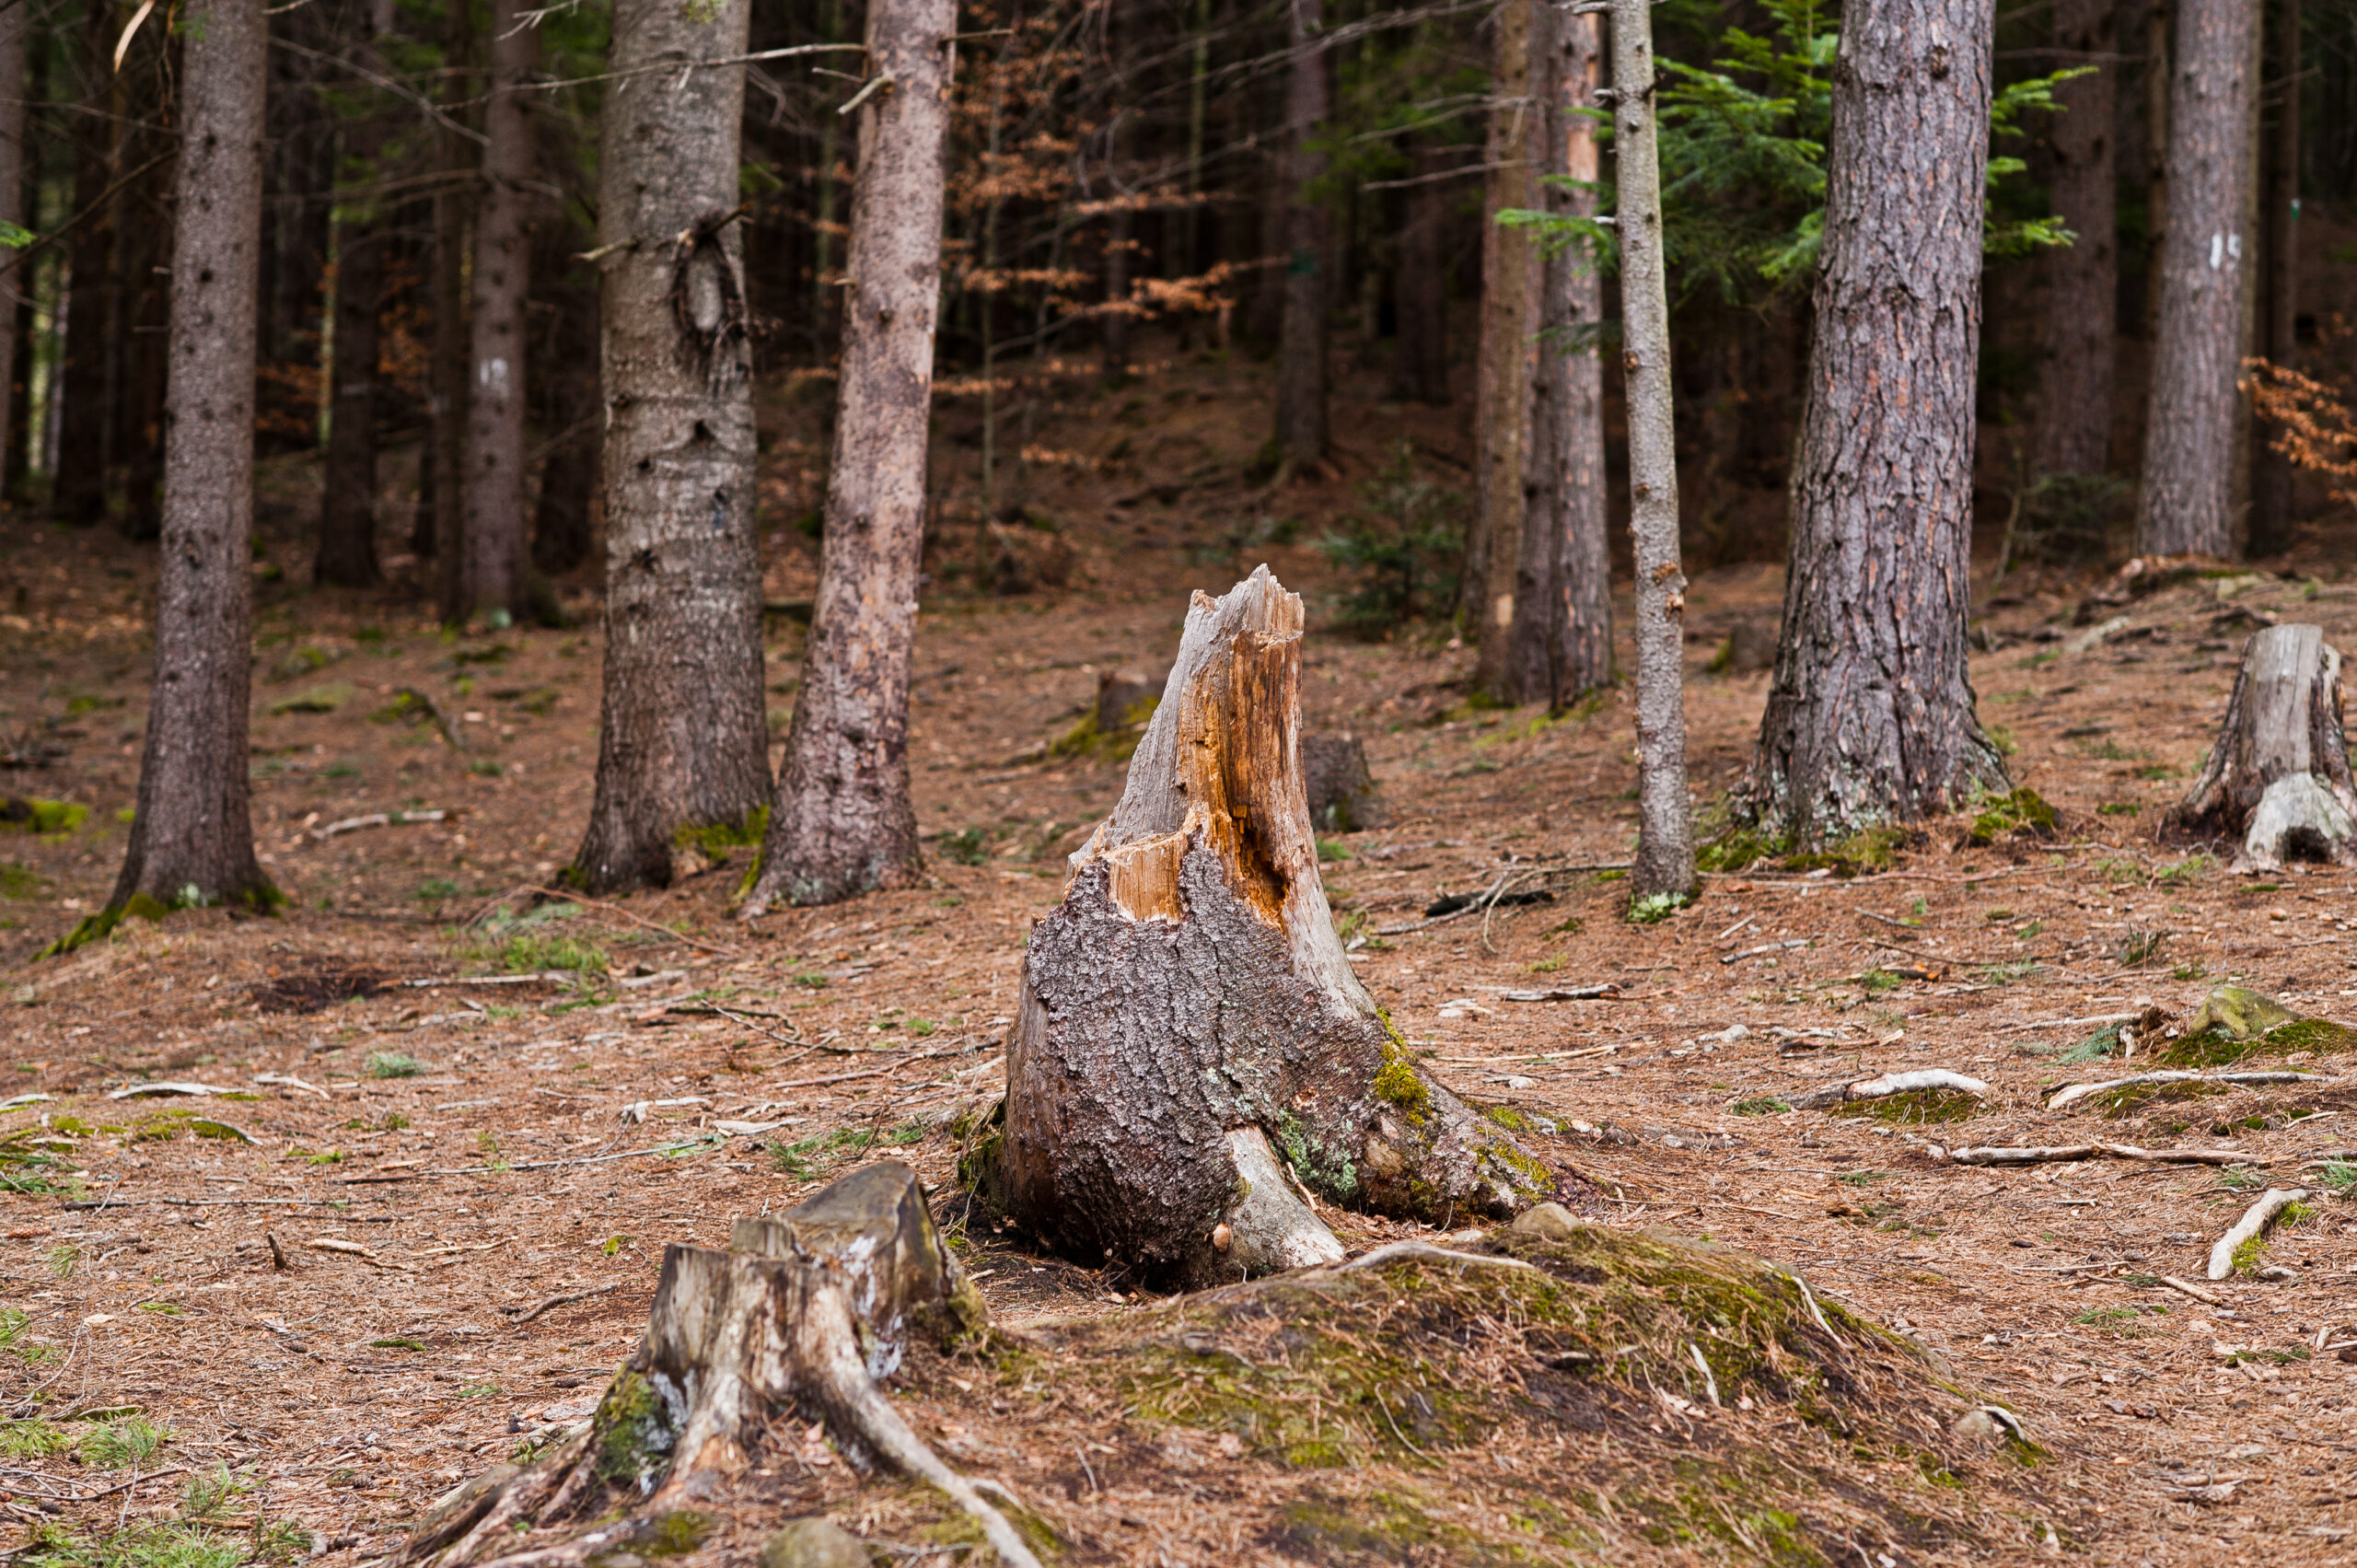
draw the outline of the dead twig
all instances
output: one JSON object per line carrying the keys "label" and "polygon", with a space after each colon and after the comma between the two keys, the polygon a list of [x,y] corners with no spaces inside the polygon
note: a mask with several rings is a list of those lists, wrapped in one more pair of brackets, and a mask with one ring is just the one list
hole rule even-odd
{"label": "dead twig", "polygon": [[2225,1166],[2246,1162],[2253,1157],[2247,1151],[2215,1149],[2175,1149],[2149,1150],[2125,1144],[2088,1143],[2076,1144],[2046,1146],[2021,1145],[1962,1148],[1940,1152],[1935,1145],[1929,1146],[1933,1156],[1961,1165],[1991,1166],[2070,1162],[2105,1156],[2151,1163]]}
{"label": "dead twig", "polygon": [[524,887],[520,890],[571,902],[580,906],[607,912],[700,950],[721,956],[737,956],[737,949],[692,937],[644,917],[619,905],[586,898],[578,894],[534,885]]}
{"label": "dead twig", "polygon": [[609,1294],[620,1288],[620,1282],[610,1282],[597,1287],[554,1295],[527,1309],[503,1307],[498,1309],[503,1315],[511,1317],[512,1326],[521,1327],[533,1321],[543,1314],[559,1307]]}
{"label": "dead twig", "polygon": [[2046,1105],[2052,1110],[2104,1091],[2139,1086],[2205,1082],[2246,1086],[2259,1086],[2328,1080],[2328,1074],[2293,1071],[2262,1071],[2206,1074],[2191,1070],[2162,1070],[2099,1083],[2072,1084],[2056,1090]]}
{"label": "dead twig", "polygon": [[2162,1285],[2196,1300],[2213,1307],[2223,1307],[2226,1304],[2219,1297],[2177,1276],[2157,1276]]}

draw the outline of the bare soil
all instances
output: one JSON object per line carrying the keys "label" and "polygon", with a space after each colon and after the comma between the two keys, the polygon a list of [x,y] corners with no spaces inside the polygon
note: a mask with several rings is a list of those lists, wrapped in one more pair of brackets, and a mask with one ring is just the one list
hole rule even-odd
{"label": "bare soil", "polygon": [[[678,887],[595,907],[532,905],[576,843],[590,794],[600,646],[587,583],[565,586],[578,625],[446,636],[413,598],[261,588],[253,741],[255,830],[292,907],[272,920],[194,909],[59,960],[30,958],[105,898],[119,862],[145,695],[152,552],[15,517],[0,521],[0,789],[87,808],[64,830],[5,834],[6,1097],[47,1095],[0,1113],[0,1301],[27,1316],[0,1375],[11,1418],[136,1409],[172,1437],[137,1473],[53,1456],[0,1458],[5,1508],[26,1529],[100,1533],[178,1516],[187,1473],[226,1464],[253,1479],[227,1513],[314,1530],[333,1565],[382,1556],[431,1499],[551,1423],[586,1414],[643,1326],[665,1243],[723,1244],[733,1214],[777,1211],[870,1157],[915,1165],[1002,1326],[1069,1345],[1167,1305],[1121,1276],[1038,1255],[957,1196],[949,1113],[992,1086],[1028,923],[1059,898],[1062,854],[1118,796],[1119,758],[1047,749],[1092,705],[1100,669],[1166,669],[1190,589],[1223,590],[1260,558],[1320,607],[1343,585],[1312,544],[1401,437],[1445,480],[1464,455],[1450,416],[1356,400],[1337,471],[1268,493],[1245,476],[1265,422],[1265,374],[1187,363],[1111,395],[1074,383],[1042,414],[1029,505],[1062,527],[1008,533],[1062,587],[990,594],[1011,547],[981,527],[961,404],[943,419],[944,497],[918,653],[912,758],[932,873],[925,888],[734,923],[747,847]],[[2138,1066],[2061,1056],[2120,1014],[2189,1010],[2228,980],[2322,1017],[2357,1018],[2350,874],[2311,866],[2247,881],[2155,830],[2200,762],[2251,623],[2304,618],[2357,647],[2357,590],[2319,567],[2346,541],[2319,532],[2316,559],[2082,608],[2101,575],[2014,575],[1993,593],[1974,679],[2019,774],[2061,812],[2057,833],[1968,843],[1968,818],[1929,825],[1879,869],[1763,867],[1710,877],[1693,907],[1634,925],[1613,872],[1634,831],[1631,714],[1618,695],[1566,718],[1467,705],[1470,652],[1410,630],[1383,644],[1313,635],[1305,686],[1309,725],[1364,736],[1389,820],[1336,839],[1327,883],[1365,982],[1467,1098],[1555,1121],[1533,1146],[1596,1186],[1595,1222],[1713,1237],[1795,1268],[1821,1295],[1908,1334],[2019,1418],[2048,1458],[1981,1498],[1980,1535],[1880,1562],[2345,1562],[2357,1538],[2351,1365],[2316,1346],[2357,1334],[2357,1219],[2338,1197],[2270,1239],[2261,1261],[2289,1272],[2173,1292],[2259,1188],[2316,1178],[2305,1162],[2351,1144],[2357,1083],[2329,1052],[2291,1061],[2335,1081],[2049,1114],[2041,1090]],[[1851,1561],[1889,1547],[1802,1528],[1795,1551],[1627,1525],[1565,1546],[1496,1506],[1491,1480],[1569,1463],[1499,1432],[1335,1468],[1191,1435],[1118,1400],[1009,1411],[1056,1388],[1047,1374],[919,1359],[907,1383],[911,1418],[958,1464],[1014,1486],[1085,1562]],[[817,1440],[789,1433],[703,1560],[746,1561],[765,1523],[815,1510],[924,1562],[926,1504],[900,1484],[860,1480]],[[1705,668],[1737,624],[1774,626],[1780,574],[1736,566],[1693,589],[1689,703],[1698,792],[1715,799],[1747,757],[1768,677]],[[1841,1077],[1939,1065],[1987,1080],[1992,1098],[1968,1121],[1914,1124],[1779,1107]],[[2011,1170],[1945,1163],[1933,1145],[2087,1141],[2233,1148],[2233,1168],[2100,1161]],[[781,389],[768,408],[764,498],[782,526],[816,497],[817,400]],[[1630,1410],[1631,1463],[1675,1470],[1678,1448],[1738,1477],[1743,1444],[1656,1433]],[[1430,900],[1494,888],[1503,872],[1553,900],[1421,925]],[[807,598],[814,547],[787,525],[772,536],[771,598]],[[771,680],[788,705],[800,629],[777,616]],[[298,517],[314,480],[294,460],[271,476],[281,517]],[[1379,1528],[1401,1495],[1458,1533]],[[153,1081],[200,1082],[231,1096],[110,1098]],[[1354,1249],[1414,1228],[1337,1214]],[[1604,982],[1608,1000],[1518,1001],[1510,993]],[[372,814],[441,810],[441,821],[328,829]],[[264,559],[303,577],[299,550],[273,535]]]}

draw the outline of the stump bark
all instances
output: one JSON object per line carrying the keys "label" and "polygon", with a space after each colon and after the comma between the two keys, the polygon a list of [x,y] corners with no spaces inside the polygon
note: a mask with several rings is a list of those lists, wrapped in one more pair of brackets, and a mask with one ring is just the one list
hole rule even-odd
{"label": "stump bark", "polygon": [[1323,894],[1300,757],[1298,696],[1304,610],[1263,567],[1221,599],[1195,595],[1180,652],[1114,813],[1075,855],[1062,904],[1033,928],[1009,1047],[1004,1122],[979,1144],[968,1167],[992,1202],[1054,1247],[1132,1268],[1144,1278],[1203,1283],[1339,1260],[1342,1249],[1314,1211],[1314,1198],[1442,1222],[1511,1214],[1556,1190],[1552,1173],[1425,1074],[1349,966]]}
{"label": "stump bark", "polygon": [[[853,1173],[782,1216],[736,1219],[728,1249],[668,1247],[644,1342],[615,1377],[594,1413],[528,1466],[501,1466],[447,1494],[418,1523],[395,1568],[450,1568],[494,1562],[508,1568],[564,1568],[696,1533],[696,1512],[749,1468],[770,1422],[787,1411],[821,1422],[851,1463],[909,1474],[940,1488],[973,1517],[1004,1562],[1038,1566],[1007,1518],[928,1449],[877,1387],[918,1335],[947,1346],[987,1327],[986,1308],[935,1230],[912,1170],[888,1161]],[[595,1527],[567,1536],[565,1525],[595,1519]]]}
{"label": "stump bark", "polygon": [[2340,656],[2316,625],[2286,624],[2265,628],[2249,637],[2222,726],[2202,773],[2170,818],[2171,830],[2185,837],[2236,837],[2241,842],[2232,867],[2240,873],[2275,870],[2289,858],[2357,865],[2357,784],[2353,785],[2343,724]]}

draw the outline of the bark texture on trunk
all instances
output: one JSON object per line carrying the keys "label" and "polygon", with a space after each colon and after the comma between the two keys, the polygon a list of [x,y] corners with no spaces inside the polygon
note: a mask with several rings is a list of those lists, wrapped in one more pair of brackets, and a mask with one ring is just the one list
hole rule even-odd
{"label": "bark texture on trunk", "polygon": [[1426,177],[1439,174],[1446,167],[1437,150],[1418,141],[1411,148],[1411,175],[1425,181],[1406,188],[1398,265],[1394,273],[1394,305],[1399,336],[1393,393],[1396,398],[1438,406],[1450,401],[1446,357],[1447,285],[1445,249],[1448,206],[1446,182]]}
{"label": "bark texture on trunk", "polygon": [[470,365],[461,508],[460,579],[456,619],[524,613],[527,540],[524,499],[527,459],[525,385],[531,194],[528,188],[535,168],[534,135],[524,87],[536,56],[538,29],[518,21],[523,8],[516,0],[491,0],[490,87],[483,112],[482,179],[475,210],[469,322]]}
{"label": "bark texture on trunk", "polygon": [[939,1459],[879,1388],[919,1339],[947,1350],[988,1330],[986,1307],[935,1228],[912,1169],[894,1161],[862,1167],[779,1216],[737,1217],[726,1249],[668,1245],[643,1342],[612,1380],[593,1415],[528,1467],[501,1465],[441,1497],[415,1526],[394,1562],[401,1568],[456,1568],[481,1562],[553,1568],[676,1554],[679,1523],[730,1491],[772,1442],[773,1423],[787,1412],[820,1423],[847,1458],[864,1469],[878,1465],[938,1488],[962,1508],[1004,1564],[1040,1568],[1026,1540],[975,1486]]}
{"label": "bark texture on trunk", "polygon": [[954,61],[955,6],[951,0],[870,0],[866,27],[869,73],[892,78],[861,108],[835,429],[819,586],[798,694],[749,916],[779,900],[799,904],[831,902],[883,887],[905,885],[919,870],[919,849],[907,770],[908,696],[926,492],[926,453],[940,269],[947,87]]}
{"label": "bark texture on trunk", "polygon": [[2280,624],[2255,633],[2247,642],[2221,729],[2201,774],[2165,823],[2172,834],[2197,838],[2235,837],[2241,842],[2232,867],[2238,872],[2274,871],[2287,859],[2357,864],[2357,781],[2352,781],[2344,727],[2340,655],[2315,624]]}
{"label": "bark texture on trunk", "polygon": [[[2259,231],[2263,262],[2253,353],[2280,366],[2292,366],[2295,361],[2300,184],[2300,91],[2302,7],[2299,0],[2271,0],[2266,19],[2266,100],[2263,108]],[[2252,505],[2247,548],[2252,558],[2279,554],[2293,544],[2293,471],[2289,458],[2274,447],[2275,429],[2261,425],[2251,447]]]}
{"label": "bark texture on trunk", "polygon": [[2073,243],[2049,253],[2048,357],[2042,374],[2039,466],[2046,474],[2096,474],[2107,470],[2112,421],[2118,280],[2116,193],[2117,32],[2119,0],[2058,0],[2053,22],[2057,66],[2095,65],[2096,73],[2063,83],[2054,93],[2062,109],[2052,124],[2052,205],[2076,235]]}
{"label": "bark texture on trunk", "polygon": [[[0,224],[24,227],[27,159],[26,110],[31,85],[28,66],[31,8],[20,3],[0,12]],[[6,448],[6,461],[0,461],[0,484],[23,471],[22,441],[10,439],[24,422],[22,405],[16,401],[19,314],[16,296],[29,291],[31,268],[19,264],[0,273],[0,448]]]}
{"label": "bark texture on trunk", "polygon": [[1281,456],[1303,466],[1323,461],[1328,443],[1327,374],[1327,255],[1329,220],[1324,198],[1309,189],[1327,173],[1327,156],[1311,145],[1330,113],[1329,62],[1321,41],[1320,0],[1292,0],[1289,9],[1292,52],[1286,99],[1283,230],[1285,254],[1275,433]]}
{"label": "bark texture on trunk", "polygon": [[249,801],[253,425],[266,35],[262,0],[202,0],[187,16],[175,238],[171,261],[170,353],[163,511],[153,681],[135,811],[125,859],[102,922],[147,899],[158,905],[236,902],[268,908],[281,900],[255,859]]}
{"label": "bark texture on trunk", "polygon": [[[439,158],[446,186],[434,201],[435,244],[432,279],[433,336],[431,351],[431,486],[423,495],[412,547],[419,556],[436,558],[435,598],[445,621],[462,619],[464,478],[470,375],[466,268],[474,203],[470,181],[477,165],[470,141],[447,123],[438,131]],[[459,72],[472,52],[471,6],[468,0],[450,0],[444,29],[444,52],[454,72],[444,97],[458,101],[470,96],[467,80]]]}
{"label": "bark texture on trunk", "polygon": [[[1515,703],[1544,703],[1557,710],[1612,679],[1609,566],[1602,403],[1602,366],[1596,342],[1601,315],[1601,281],[1593,259],[1583,247],[1568,247],[1540,260],[1538,350],[1529,391],[1519,561],[1515,588],[1515,616],[1504,635],[1502,696]],[[1541,10],[1540,90],[1547,160],[1541,173],[1595,183],[1600,159],[1590,116],[1574,111],[1588,105],[1600,78],[1602,42],[1598,18]],[[1543,184],[1538,198],[1551,214],[1593,217],[1596,207],[1594,192]]]}
{"label": "bark texture on trunk", "polygon": [[1220,600],[1195,594],[1178,659],[1113,814],[1076,854],[1062,904],[1032,929],[1009,1043],[1004,1130],[982,1156],[981,1186],[1034,1233],[1077,1257],[1120,1262],[1153,1278],[1201,1283],[1341,1260],[1341,1248],[1304,1196],[1311,1189],[1333,1202],[1442,1223],[1512,1213],[1554,1188],[1552,1174],[1421,1070],[1348,963],[1323,893],[1298,748],[1303,605],[1262,568]]}
{"label": "bark texture on trunk", "polygon": [[2236,386],[2245,343],[2253,191],[2254,82],[2259,0],[2183,0],[2178,7],[2168,110],[2167,211],[2160,260],[2161,297],[2152,369],[2136,543],[2139,553],[2233,554],[2236,531],[2232,502],[2240,398]]}
{"label": "bark texture on trunk", "polygon": [[1515,613],[1515,588],[1523,524],[1525,437],[1538,322],[1539,261],[1537,245],[1527,231],[1503,227],[1494,220],[1501,210],[1536,206],[1545,114],[1534,99],[1533,33],[1546,30],[1536,16],[1540,0],[1509,0],[1495,12],[1492,110],[1487,139],[1481,241],[1482,279],[1475,368],[1475,494],[1459,598],[1459,618],[1479,644],[1475,681],[1485,693],[1503,694],[1506,645]]}
{"label": "bark texture on trunk", "polygon": [[746,824],[769,798],[749,334],[737,204],[743,78],[737,71],[648,71],[645,67],[746,52],[750,0],[700,9],[663,0],[621,0],[614,12],[610,70],[628,72],[605,102],[598,202],[603,359],[607,586],[604,691],[595,800],[575,866],[590,891],[670,881],[676,833],[686,827]]}
{"label": "bark texture on trunk", "polygon": [[[1682,670],[1684,596],[1673,402],[1673,366],[1666,304],[1666,224],[1660,192],[1650,0],[1614,0],[1610,14],[1618,207],[1615,230],[1620,243],[1633,556],[1640,831],[1630,884],[1635,897],[1691,895],[1696,880],[1690,799],[1688,794]],[[1858,18],[1845,19],[1844,47]]]}
{"label": "bark texture on trunk", "polygon": [[339,243],[335,286],[333,354],[331,375],[330,440],[326,456],[319,540],[313,575],[319,583],[366,588],[381,580],[374,545],[377,495],[377,400],[379,351],[378,328],[386,235],[374,224],[347,223]]}
{"label": "bark texture on trunk", "polygon": [[104,194],[119,174],[125,122],[123,83],[111,65],[116,12],[114,6],[93,0],[85,12],[81,37],[74,45],[84,56],[83,79],[97,85],[76,122],[72,213],[84,215],[70,243],[62,364],[58,368],[59,430],[51,508],[60,519],[76,527],[92,527],[105,520],[119,330],[119,286],[114,273],[118,198]]}
{"label": "bark texture on trunk", "polygon": [[1983,201],[1992,29],[1991,0],[1875,0],[1845,15],[1835,79],[1827,207],[1805,414],[1792,484],[1792,536],[1780,646],[1757,751],[1740,795],[1749,815],[1777,834],[1811,847],[1880,823],[1911,820],[1949,808],[1980,786],[2009,787],[2001,757],[1978,726],[1968,668],[1968,581]]}

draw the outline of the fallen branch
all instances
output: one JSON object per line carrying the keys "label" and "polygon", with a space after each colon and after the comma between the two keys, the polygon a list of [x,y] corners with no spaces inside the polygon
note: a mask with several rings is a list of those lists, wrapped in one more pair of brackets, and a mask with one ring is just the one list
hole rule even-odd
{"label": "fallen branch", "polygon": [[2234,1274],[2235,1252],[2246,1243],[2258,1237],[2286,1208],[2311,1196],[2306,1188],[2270,1189],[2246,1211],[2243,1216],[2220,1237],[2210,1251],[2206,1276],[2212,1282],[2229,1279]]}
{"label": "fallen branch", "polygon": [[309,835],[316,842],[340,834],[369,828],[438,823],[447,819],[449,815],[445,809],[435,808],[418,812],[401,811],[371,813],[358,817],[342,819],[310,830]]}
{"label": "fallen branch", "polygon": [[700,950],[722,956],[736,956],[737,949],[694,938],[616,904],[589,899],[575,893],[537,886],[528,886],[520,889],[553,899],[568,901],[580,906],[608,912]]}
{"label": "fallen branch", "polygon": [[1724,965],[1730,965],[1743,958],[1806,947],[1811,938],[1797,938],[1771,943],[1721,956],[1719,961]]}
{"label": "fallen branch", "polygon": [[261,1085],[292,1088],[314,1095],[323,1099],[332,1099],[331,1092],[294,1075],[271,1073],[255,1074],[252,1082]]}
{"label": "fallen branch", "polygon": [[1933,1156],[1962,1165],[1992,1166],[2071,1162],[2103,1156],[2154,1163],[2227,1166],[2248,1161],[2252,1156],[2246,1151],[2216,1149],[2178,1149],[2147,1150],[2131,1145],[2097,1143],[2049,1146],[1988,1146],[1939,1151],[1937,1145],[1928,1146]]}
{"label": "fallen branch", "polygon": [[402,980],[397,983],[403,988],[423,989],[460,986],[524,984],[539,982],[578,983],[579,976],[575,970],[548,970],[508,975],[460,977],[431,977]]}
{"label": "fallen branch", "polygon": [[560,1307],[610,1293],[620,1288],[620,1282],[611,1282],[597,1287],[554,1295],[527,1309],[503,1307],[498,1309],[503,1315],[511,1317],[513,1326],[520,1327],[533,1321],[547,1312]]}
{"label": "fallen branch", "polygon": [[1903,1093],[1939,1089],[1955,1090],[1979,1098],[1987,1098],[1991,1086],[1981,1080],[1946,1069],[1924,1069],[1886,1074],[1877,1078],[1830,1085],[1794,1097],[1782,1097],[1795,1109],[1807,1109],[1856,1100],[1882,1098]]}
{"label": "fallen branch", "polygon": [[1460,1252],[1442,1248],[1419,1240],[1411,1239],[1393,1242],[1375,1249],[1359,1257],[1335,1266],[1334,1272],[1353,1272],[1402,1260],[1494,1267],[1526,1271],[1545,1274],[1545,1271],[1528,1262],[1511,1258]]}
{"label": "fallen branch", "polygon": [[1617,982],[1607,981],[1571,987],[1558,987],[1542,990],[1507,990],[1498,993],[1503,1000],[1516,1002],[1551,1002],[1579,1000],[1620,999],[1620,988]]}
{"label": "fallen branch", "polygon": [[117,1100],[160,1096],[176,1096],[195,1097],[226,1095],[236,1091],[226,1088],[192,1082],[159,1081],[129,1085],[108,1093],[109,1100]]}
{"label": "fallen branch", "polygon": [[2292,1071],[2255,1071],[2206,1074],[2191,1070],[2162,1070],[2099,1083],[2073,1084],[2058,1089],[2047,1102],[2047,1109],[2056,1109],[2083,1098],[2109,1090],[2139,1086],[2207,1082],[2247,1086],[2329,1081],[2327,1074]]}

